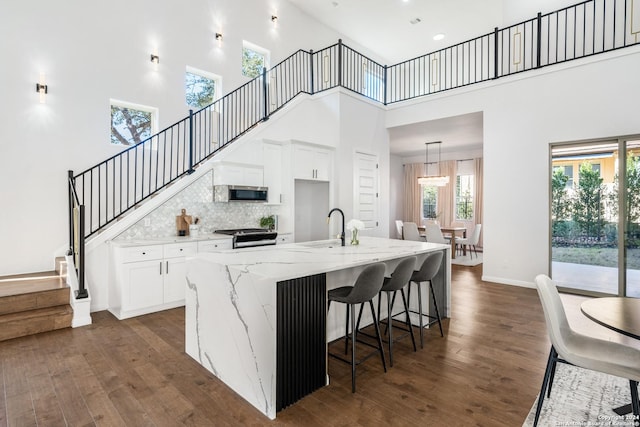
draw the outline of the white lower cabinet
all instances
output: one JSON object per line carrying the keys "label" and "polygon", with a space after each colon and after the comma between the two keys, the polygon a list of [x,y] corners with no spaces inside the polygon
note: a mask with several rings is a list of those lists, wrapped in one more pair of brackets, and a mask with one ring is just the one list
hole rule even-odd
{"label": "white lower cabinet", "polygon": [[199,241],[197,246],[198,252],[213,252],[218,250],[227,249],[232,249],[232,238],[226,239],[220,239],[203,241]]}
{"label": "white lower cabinet", "polygon": [[197,242],[182,243],[136,247],[114,248],[112,269],[115,280],[110,290],[110,310],[117,318],[122,319],[184,305],[186,268],[185,257],[197,254]]}
{"label": "white lower cabinet", "polygon": [[276,238],[277,244],[279,244],[293,243],[293,234],[291,233],[278,233],[277,240]]}

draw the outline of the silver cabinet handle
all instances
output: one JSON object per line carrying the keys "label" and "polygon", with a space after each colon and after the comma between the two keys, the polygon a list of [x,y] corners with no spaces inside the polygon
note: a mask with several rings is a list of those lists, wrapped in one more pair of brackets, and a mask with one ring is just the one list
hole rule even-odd
{"label": "silver cabinet handle", "polygon": [[165,269],[166,274],[169,274],[169,264],[167,260],[166,263],[166,271]]}
{"label": "silver cabinet handle", "polygon": [[159,274],[162,275],[162,261],[160,261],[159,264],[159,268],[160,270],[159,269]]}

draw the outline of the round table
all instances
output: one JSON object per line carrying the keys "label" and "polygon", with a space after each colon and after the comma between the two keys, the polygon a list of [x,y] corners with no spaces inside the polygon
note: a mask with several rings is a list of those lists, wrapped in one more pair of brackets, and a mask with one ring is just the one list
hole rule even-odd
{"label": "round table", "polygon": [[581,304],[581,311],[589,318],[599,324],[613,330],[630,337],[640,340],[640,298],[616,297],[607,297],[605,298],[596,298],[586,301]]}

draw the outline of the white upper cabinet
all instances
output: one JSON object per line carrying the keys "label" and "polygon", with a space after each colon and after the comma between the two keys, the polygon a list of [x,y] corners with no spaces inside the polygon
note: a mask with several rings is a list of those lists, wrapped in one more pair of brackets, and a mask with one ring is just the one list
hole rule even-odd
{"label": "white upper cabinet", "polygon": [[330,181],[332,163],[332,151],[321,147],[297,143],[293,145],[293,179],[299,179],[325,181]]}
{"label": "white upper cabinet", "polygon": [[255,165],[246,165],[234,163],[228,163],[219,163],[213,167],[213,181],[214,185],[228,185],[251,186],[264,186],[264,174],[263,167]]}
{"label": "white upper cabinet", "polygon": [[279,204],[283,203],[283,148],[281,145],[269,143],[265,143],[263,148],[264,170],[264,186],[268,187],[268,204]]}

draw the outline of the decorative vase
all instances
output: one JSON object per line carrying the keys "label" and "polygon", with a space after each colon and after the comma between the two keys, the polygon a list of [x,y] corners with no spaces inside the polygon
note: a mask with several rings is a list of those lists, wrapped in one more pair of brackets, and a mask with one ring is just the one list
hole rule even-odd
{"label": "decorative vase", "polygon": [[351,245],[359,245],[358,234],[358,229],[353,229],[352,232],[351,241]]}

